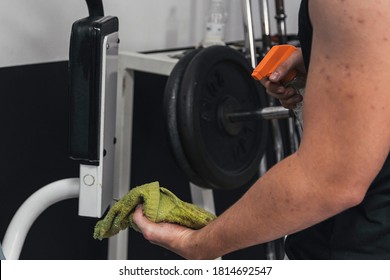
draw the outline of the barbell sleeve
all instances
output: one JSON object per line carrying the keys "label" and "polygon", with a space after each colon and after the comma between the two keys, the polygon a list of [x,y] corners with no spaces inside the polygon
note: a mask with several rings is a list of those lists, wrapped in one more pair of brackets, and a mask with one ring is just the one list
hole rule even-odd
{"label": "barbell sleeve", "polygon": [[294,115],[292,111],[292,110],[285,108],[282,106],[274,106],[270,107],[265,107],[258,110],[247,112],[241,112],[229,113],[228,115],[228,119],[232,122],[237,122],[254,120],[263,119],[269,120],[272,119],[283,119],[291,117],[295,116]]}

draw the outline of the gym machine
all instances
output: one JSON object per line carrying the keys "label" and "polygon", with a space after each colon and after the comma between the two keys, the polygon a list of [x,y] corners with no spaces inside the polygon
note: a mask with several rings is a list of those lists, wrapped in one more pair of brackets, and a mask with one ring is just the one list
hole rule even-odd
{"label": "gym machine", "polygon": [[2,243],[3,251],[6,259],[18,259],[28,232],[35,220],[50,206],[60,201],[73,198],[79,198],[79,215],[89,217],[101,217],[113,199],[115,152],[116,94],[117,88],[118,40],[118,18],[110,16],[104,16],[102,0],[86,0],[89,16],[73,23],[71,35],[69,62],[71,112],[70,131],[70,149],[71,157],[80,163],[80,178],[69,178],[53,182],[43,187],[30,196],[18,209],[8,227]]}

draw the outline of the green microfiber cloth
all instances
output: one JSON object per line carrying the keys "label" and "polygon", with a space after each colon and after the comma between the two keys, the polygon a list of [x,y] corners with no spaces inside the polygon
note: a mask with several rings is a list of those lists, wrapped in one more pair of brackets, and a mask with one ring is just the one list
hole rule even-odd
{"label": "green microfiber cloth", "polygon": [[112,236],[116,234],[121,230],[131,227],[135,230],[139,231],[138,227],[132,222],[132,215],[135,209],[138,204],[143,204],[143,208],[144,214],[149,220],[157,223],[162,222],[176,223],[192,229],[200,229],[216,218],[215,215],[193,204],[184,202],[167,189],[159,186],[159,182],[153,182],[132,189],[122,198],[113,205],[105,217],[96,224],[94,231],[94,238],[101,240]]}

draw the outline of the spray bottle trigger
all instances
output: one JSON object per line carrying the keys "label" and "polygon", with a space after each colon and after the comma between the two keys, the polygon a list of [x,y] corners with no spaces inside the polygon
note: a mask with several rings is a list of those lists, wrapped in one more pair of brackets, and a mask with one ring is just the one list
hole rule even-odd
{"label": "spray bottle trigger", "polygon": [[[256,80],[260,80],[265,77],[269,77],[276,69],[280,64],[287,60],[292,53],[298,49],[291,45],[276,45],[278,46],[273,46],[270,50],[257,66],[252,73],[252,77]],[[288,82],[294,79],[298,75],[297,70],[293,69],[283,78],[282,82]]]}

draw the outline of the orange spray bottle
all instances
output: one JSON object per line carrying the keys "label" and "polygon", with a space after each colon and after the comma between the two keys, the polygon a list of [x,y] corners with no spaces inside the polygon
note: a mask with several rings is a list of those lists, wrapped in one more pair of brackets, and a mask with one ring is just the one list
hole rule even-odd
{"label": "orange spray bottle", "polygon": [[[253,71],[252,76],[255,80],[260,80],[271,75],[279,65],[285,61],[297,48],[291,45],[275,45],[270,50]],[[293,69],[282,79],[281,83],[286,87],[293,87],[303,98],[304,92],[305,82],[306,82],[305,78],[299,75],[297,69]],[[296,117],[300,125],[300,128],[303,129],[303,121],[302,117],[303,101],[296,105],[296,106],[293,110]]]}

